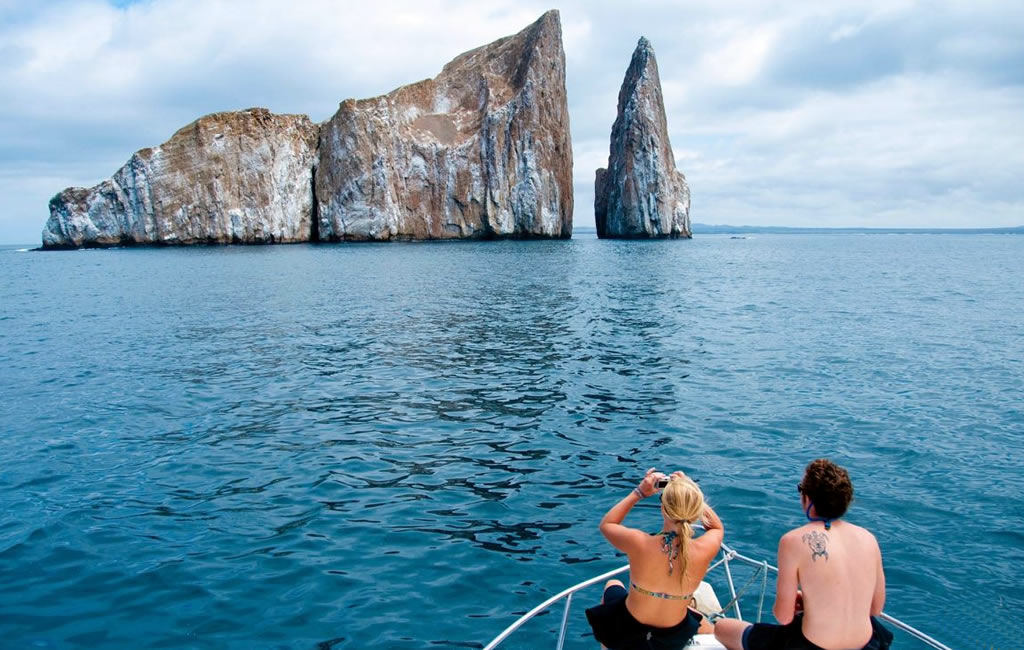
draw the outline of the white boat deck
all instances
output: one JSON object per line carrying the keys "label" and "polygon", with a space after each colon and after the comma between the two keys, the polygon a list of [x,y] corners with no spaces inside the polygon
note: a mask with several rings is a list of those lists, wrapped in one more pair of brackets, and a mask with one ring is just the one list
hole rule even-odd
{"label": "white boat deck", "polygon": [[713,635],[697,634],[686,647],[691,648],[696,648],[712,650],[725,650],[725,647],[718,642]]}
{"label": "white boat deck", "polygon": [[[707,617],[722,611],[722,607],[712,586],[706,582],[702,581],[694,593],[694,597],[696,600],[696,609]],[[725,650],[725,648],[717,641],[713,635],[707,634],[697,634],[691,641],[688,647],[712,650]]]}

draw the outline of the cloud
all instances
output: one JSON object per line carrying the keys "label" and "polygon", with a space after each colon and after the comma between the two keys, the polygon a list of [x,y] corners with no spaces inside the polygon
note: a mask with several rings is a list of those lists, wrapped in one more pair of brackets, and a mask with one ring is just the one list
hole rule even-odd
{"label": "cloud", "polygon": [[[656,50],[677,160],[692,186],[694,221],[794,225],[998,226],[1024,223],[1024,194],[1017,181],[1024,173],[1024,40],[1024,7],[991,3],[862,2],[855,6],[826,3],[692,2],[643,0],[630,6],[574,0],[561,4],[575,164],[576,224],[591,225],[594,169],[605,164],[618,89],[638,36],[647,35]],[[441,0],[401,0],[366,3],[200,0],[151,0],[116,3],[88,0],[30,3],[0,0],[0,193],[0,242],[38,242],[49,197],[67,185],[92,185],[111,175],[136,149],[161,143],[179,128],[205,113],[257,106],[326,120],[344,98],[372,96],[435,74],[456,54],[521,29],[550,7],[539,2],[480,2]]]}
{"label": "cloud", "polygon": [[768,54],[776,46],[781,30],[773,25],[740,26],[735,24],[731,22],[718,26],[716,31],[721,34],[722,43],[703,53],[698,62],[698,79],[704,83],[728,86],[745,86],[756,80],[761,72]]}

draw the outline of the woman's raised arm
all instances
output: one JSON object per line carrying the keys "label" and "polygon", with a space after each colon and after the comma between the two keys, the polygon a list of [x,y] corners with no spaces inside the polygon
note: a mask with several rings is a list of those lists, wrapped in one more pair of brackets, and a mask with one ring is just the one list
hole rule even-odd
{"label": "woman's raised arm", "polygon": [[702,516],[702,521],[706,531],[717,530],[724,532],[724,526],[721,520],[710,505],[706,504],[704,513]]}
{"label": "woman's raised arm", "polygon": [[647,536],[644,532],[624,526],[622,522],[635,504],[642,499],[657,492],[656,481],[664,476],[657,472],[654,468],[650,468],[639,485],[606,512],[599,525],[599,529],[604,536],[615,548],[628,554],[641,543]]}

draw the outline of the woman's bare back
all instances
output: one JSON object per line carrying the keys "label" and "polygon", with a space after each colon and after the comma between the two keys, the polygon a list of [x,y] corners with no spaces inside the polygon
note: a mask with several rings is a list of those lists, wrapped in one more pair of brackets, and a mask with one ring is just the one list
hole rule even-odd
{"label": "woman's bare back", "polygon": [[684,601],[647,595],[630,586],[627,607],[637,620],[659,627],[670,627],[679,623],[686,616],[686,606],[690,604],[689,598],[696,590],[704,576],[710,563],[720,548],[719,536],[705,534],[690,540],[688,544],[686,568],[681,581],[680,574],[681,559],[677,556],[673,561],[673,571],[669,574],[669,562],[671,554],[664,551],[662,535],[651,535],[642,548],[629,555],[631,582],[644,590],[674,596],[685,596]]}

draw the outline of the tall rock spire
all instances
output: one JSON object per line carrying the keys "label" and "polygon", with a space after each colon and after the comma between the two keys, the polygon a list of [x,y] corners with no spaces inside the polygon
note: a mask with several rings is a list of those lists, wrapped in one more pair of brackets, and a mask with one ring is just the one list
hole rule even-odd
{"label": "tall rock spire", "polygon": [[604,238],[636,238],[691,237],[689,216],[690,194],[684,175],[677,170],[669,138],[658,68],[653,49],[646,38],[641,37],[634,52],[619,94],[617,116],[612,128],[608,167],[596,170],[595,217],[598,236]]}

